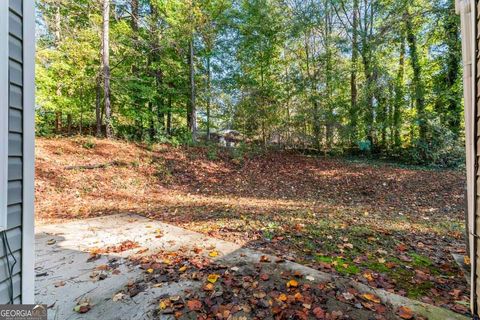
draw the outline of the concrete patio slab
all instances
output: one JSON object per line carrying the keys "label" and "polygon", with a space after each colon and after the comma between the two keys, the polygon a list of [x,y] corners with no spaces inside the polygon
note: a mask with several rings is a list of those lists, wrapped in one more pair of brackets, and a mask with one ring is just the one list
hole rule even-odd
{"label": "concrete patio slab", "polygon": [[[114,301],[113,297],[128,285],[144,277],[145,271],[129,263],[128,257],[138,252],[139,248],[128,250],[123,252],[103,254],[99,259],[88,262],[91,250],[117,245],[128,240],[136,242],[146,251],[140,254],[151,254],[161,250],[175,252],[199,247],[210,248],[214,247],[219,254],[216,259],[222,264],[241,267],[258,262],[263,253],[244,248],[232,243],[212,238],[180,228],[132,214],[121,214],[116,215],[57,224],[40,225],[36,226],[36,287],[35,292],[36,302],[49,305],[49,319],[151,319],[160,295],[181,295],[185,289],[197,290],[202,283],[190,281],[182,281],[157,287],[148,287],[132,298]],[[375,289],[349,279],[338,277],[288,261],[281,264],[274,264],[273,268],[300,272],[305,276],[311,276],[315,282],[328,281],[333,282],[340,287],[352,286],[362,293],[369,292],[378,296],[382,301],[395,307],[408,306],[416,313],[433,320],[454,320],[467,318],[451,311],[408,299],[379,289]],[[119,271],[115,274],[109,274],[101,281],[91,275],[105,264],[114,264]],[[73,310],[78,302],[87,299],[93,307],[87,314],[79,314]]]}

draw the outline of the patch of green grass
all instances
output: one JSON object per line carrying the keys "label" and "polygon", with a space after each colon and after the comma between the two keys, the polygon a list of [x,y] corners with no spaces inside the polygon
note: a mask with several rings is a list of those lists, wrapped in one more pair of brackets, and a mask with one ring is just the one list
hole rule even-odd
{"label": "patch of green grass", "polygon": [[388,261],[389,260],[391,262],[395,263],[397,265],[401,265],[403,263],[399,258],[395,257],[389,257]]}
{"label": "patch of green grass", "polygon": [[[308,219],[304,220],[305,224],[305,232],[312,236],[318,237],[319,238],[323,238],[329,235],[333,236],[335,240],[338,236],[338,228],[334,220],[327,219],[323,218],[318,218],[313,222],[309,216]],[[302,213],[301,218],[305,217],[309,213]]]}
{"label": "patch of green grass", "polygon": [[313,252],[318,250],[319,249],[319,245],[314,241],[310,240],[306,240],[304,243],[305,249],[310,251]]}
{"label": "patch of green grass", "polygon": [[93,138],[91,137],[82,138],[84,137],[80,138],[76,138],[75,140],[82,148],[87,149],[91,149],[95,148],[96,144]]}
{"label": "patch of green grass", "polygon": [[381,273],[389,273],[390,271],[390,269],[385,266],[385,264],[373,261],[368,261],[361,265],[373,271],[375,271]]}
{"label": "patch of green grass", "polygon": [[[317,241],[310,241],[309,249],[313,251],[320,251],[324,253],[332,253],[338,250],[336,246],[339,241],[340,234],[339,236],[333,226],[332,222],[326,219],[320,219],[316,220],[314,224],[307,224],[306,229],[304,234],[310,236]],[[328,239],[327,236],[332,236],[332,239]],[[319,241],[322,243],[320,245],[318,241]]]}
{"label": "patch of green grass", "polygon": [[431,260],[428,257],[420,255],[414,252],[410,252],[409,254],[410,256],[413,260],[412,262],[414,266],[419,267],[429,267],[433,264]]}
{"label": "patch of green grass", "polygon": [[434,275],[438,275],[442,273],[435,265],[431,259],[425,256],[420,255],[415,253],[409,253],[413,260],[411,264],[415,267],[420,268],[424,268],[428,269],[431,274]]}
{"label": "patch of green grass", "polygon": [[262,231],[264,237],[268,240],[272,240],[275,236],[277,233],[277,231],[279,228],[280,227],[278,223],[274,222],[270,222],[260,230]]}
{"label": "patch of green grass", "polygon": [[137,161],[132,161],[130,164],[131,166],[135,168],[139,168],[140,166],[140,161],[136,160]]}
{"label": "patch of green grass", "polygon": [[441,234],[446,234],[457,233],[464,234],[465,232],[465,225],[464,221],[441,221],[437,223],[433,226],[434,230]]}
{"label": "patch of green grass", "polygon": [[346,275],[354,275],[360,273],[361,270],[352,261],[348,259],[344,259],[339,257],[333,257],[323,256],[317,255],[315,259],[320,262],[331,264],[335,269],[335,270],[341,274]]}
{"label": "patch of green grass", "polygon": [[334,258],[325,256],[317,255],[315,259],[316,261],[326,263],[332,263],[334,260]]}
{"label": "patch of green grass", "polygon": [[433,283],[429,281],[427,281],[422,283],[413,285],[407,290],[407,297],[411,298],[412,299],[417,299],[421,297],[426,295],[429,290],[434,287]]}
{"label": "patch of green grass", "polygon": [[156,162],[155,165],[155,171],[156,169],[155,175],[160,179],[163,181],[168,183],[172,181],[173,177],[173,175],[172,173],[166,164],[162,162]]}
{"label": "patch of green grass", "polygon": [[348,275],[354,275],[360,273],[360,269],[355,265],[352,263],[349,264],[336,266],[336,270],[340,273]]}
{"label": "patch of green grass", "polygon": [[[388,273],[389,277],[395,280],[396,286],[398,290],[403,290],[407,293],[407,297],[413,299],[417,299],[428,294],[429,290],[434,287],[434,283],[427,281],[420,283],[415,283],[411,281],[415,276],[415,271],[411,269],[406,268],[402,265],[406,264],[395,258],[389,260],[396,263],[399,266],[394,269],[389,269],[387,273]],[[425,264],[427,262],[425,258],[417,254],[413,254],[417,257],[417,263],[421,263]]]}
{"label": "patch of green grass", "polygon": [[350,232],[352,236],[359,237],[366,237],[374,235],[374,231],[368,227],[359,225],[361,226],[354,226],[350,227],[348,231]]}

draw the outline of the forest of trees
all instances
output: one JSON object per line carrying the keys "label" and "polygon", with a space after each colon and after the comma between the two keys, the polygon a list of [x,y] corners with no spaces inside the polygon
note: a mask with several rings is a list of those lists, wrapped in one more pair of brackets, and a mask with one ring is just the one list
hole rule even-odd
{"label": "forest of trees", "polygon": [[340,154],[361,153],[378,154],[411,162],[453,165],[462,162],[464,138],[463,132],[462,71],[459,20],[455,13],[453,0],[106,0],[37,0],[37,135],[62,135],[85,134],[152,142],[209,140],[213,133],[228,129],[237,130],[250,141],[260,144],[314,150],[323,153]]}

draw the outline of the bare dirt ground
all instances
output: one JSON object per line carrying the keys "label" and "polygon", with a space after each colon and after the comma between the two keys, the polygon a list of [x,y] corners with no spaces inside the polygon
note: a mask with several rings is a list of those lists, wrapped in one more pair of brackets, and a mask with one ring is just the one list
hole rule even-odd
{"label": "bare dirt ground", "polygon": [[[464,174],[460,171],[440,171],[405,168],[391,165],[309,157],[290,153],[270,153],[256,156],[205,148],[174,148],[162,145],[147,147],[130,143],[82,138],[37,140],[36,204],[37,218],[42,221],[77,219],[117,213],[136,213],[285,258],[319,270],[348,276],[365,284],[467,314],[469,292],[463,273],[454,263],[451,253],[465,254],[464,235]],[[98,168],[71,168],[71,166],[102,165]]]}

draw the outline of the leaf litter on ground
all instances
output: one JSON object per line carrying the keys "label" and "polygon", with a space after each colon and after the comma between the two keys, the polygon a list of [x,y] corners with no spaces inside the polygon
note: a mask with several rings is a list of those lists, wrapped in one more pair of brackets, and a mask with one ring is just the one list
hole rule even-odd
{"label": "leaf litter on ground", "polygon": [[[37,212],[40,220],[75,219],[121,212],[132,212],[261,251],[280,257],[280,261],[289,260],[323,271],[347,276],[374,287],[463,313],[468,314],[469,289],[462,270],[454,263],[451,253],[467,256],[464,238],[464,172],[452,170],[429,170],[384,164],[355,163],[337,158],[308,157],[290,152],[271,152],[233,162],[228,150],[218,150],[218,159],[208,159],[208,149],[200,147],[177,148],[161,145],[146,148],[138,144],[97,139],[93,149],[79,148],[74,139],[47,139],[39,138],[36,171]],[[92,163],[110,163],[115,160],[132,166],[114,166],[93,170],[65,170],[65,166]],[[90,261],[98,259],[102,253],[91,253]],[[216,252],[214,247],[205,250]],[[107,250],[124,250],[118,247]]]}

